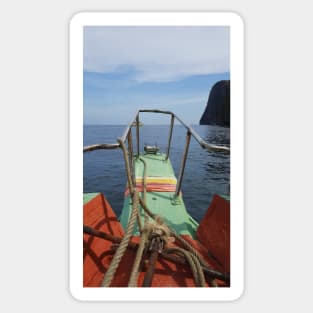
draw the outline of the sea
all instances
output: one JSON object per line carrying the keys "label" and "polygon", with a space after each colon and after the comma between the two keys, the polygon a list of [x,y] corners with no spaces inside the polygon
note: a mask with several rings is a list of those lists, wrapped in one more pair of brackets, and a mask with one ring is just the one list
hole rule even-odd
{"label": "sea", "polygon": [[[183,198],[187,209],[191,216],[196,220],[200,222],[208,208],[214,194],[219,194],[228,195],[230,188],[230,154],[223,152],[214,152],[203,149],[196,140],[192,138],[190,144],[183,180],[182,187]],[[84,153],[83,178],[83,186],[84,192],[99,192],[103,193],[118,216],[121,212],[123,205],[123,196],[127,180],[123,156],[120,148],[113,150],[100,150]],[[115,143],[117,138],[121,137],[126,127],[125,125],[84,125],[84,146],[102,143]],[[140,146],[142,152],[144,144],[152,145],[157,144],[162,152],[166,152],[169,130],[169,125],[144,125],[140,127]],[[195,131],[208,143],[230,146],[230,128],[212,125],[192,125]],[[183,126],[175,125],[173,130],[173,134],[170,155],[170,159],[177,178],[178,178],[186,139],[186,130]],[[135,139],[137,134],[133,128],[133,140],[134,149],[136,149]]]}

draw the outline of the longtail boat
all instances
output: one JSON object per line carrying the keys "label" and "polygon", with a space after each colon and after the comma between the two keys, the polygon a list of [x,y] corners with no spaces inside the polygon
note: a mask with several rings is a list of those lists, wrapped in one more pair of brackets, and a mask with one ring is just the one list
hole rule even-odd
{"label": "longtail boat", "polygon": [[[193,137],[204,149],[230,154],[230,147],[213,145],[204,141],[195,131],[172,112],[146,109],[139,110],[126,128],[122,136],[114,143],[104,143],[84,147],[84,153],[101,149],[121,149],[124,157],[126,173],[126,185],[123,209],[118,218],[104,195],[100,193],[84,193],[83,226],[83,287],[230,287],[230,196],[215,194],[203,218],[199,224],[188,212],[185,206],[181,189],[190,141]],[[139,116],[143,112],[171,115],[167,151],[161,152],[158,146],[144,146],[143,152],[140,148]],[[176,119],[186,130],[186,140],[178,178],[176,178],[170,159],[170,152],[173,128]],[[132,132],[136,128],[136,151],[134,151]]]}

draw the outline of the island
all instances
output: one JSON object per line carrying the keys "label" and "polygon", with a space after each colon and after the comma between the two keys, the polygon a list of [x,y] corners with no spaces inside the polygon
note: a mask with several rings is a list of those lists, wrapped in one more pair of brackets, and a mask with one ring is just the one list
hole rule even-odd
{"label": "island", "polygon": [[218,125],[226,127],[230,127],[230,80],[221,80],[214,84],[210,92],[205,110],[200,120],[200,125]]}

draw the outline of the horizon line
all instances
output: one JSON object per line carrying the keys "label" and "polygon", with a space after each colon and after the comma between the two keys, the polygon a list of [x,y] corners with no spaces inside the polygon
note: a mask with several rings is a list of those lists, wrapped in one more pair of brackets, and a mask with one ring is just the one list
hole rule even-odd
{"label": "horizon line", "polygon": [[[83,124],[83,126],[128,126],[129,124],[130,123],[127,123],[123,124]],[[154,124],[146,123],[139,127],[146,126],[166,126],[170,125],[170,123],[164,124]],[[198,123],[191,123],[189,124],[186,125],[198,125],[202,126]],[[177,124],[173,126],[183,126],[185,125]],[[137,126],[132,126],[135,127]]]}

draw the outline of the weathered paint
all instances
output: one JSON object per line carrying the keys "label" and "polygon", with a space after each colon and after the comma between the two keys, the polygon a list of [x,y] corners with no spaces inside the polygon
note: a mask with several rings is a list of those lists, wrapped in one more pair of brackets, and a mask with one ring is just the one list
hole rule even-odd
{"label": "weathered paint", "polygon": [[[146,174],[148,186],[146,194],[146,203],[149,209],[155,214],[162,216],[169,226],[176,230],[177,233],[184,235],[188,235],[194,238],[198,224],[188,213],[181,194],[177,199],[175,196],[176,179],[173,168],[169,159],[165,160],[165,154],[157,153],[159,154],[144,154],[139,156],[145,160],[147,168],[146,169]],[[132,205],[130,197],[126,191],[123,209],[120,217],[120,221],[124,229],[126,229],[131,213]],[[134,161],[135,167],[135,172],[137,184],[142,184],[144,171],[144,163],[138,158]],[[166,192],[160,192],[161,184],[165,185],[164,189],[171,190]],[[144,210],[140,207],[142,221],[144,221]],[[138,227],[135,228],[134,235],[139,235]],[[149,182],[153,183],[157,182],[160,184],[151,184],[149,187]],[[169,183],[175,188],[168,188]],[[141,197],[143,197],[143,192],[141,192]]]}
{"label": "weathered paint", "polygon": [[222,267],[225,272],[230,272],[230,202],[224,198],[218,195],[214,195],[213,199],[202,220],[198,228],[197,233],[197,237],[200,242],[207,248],[212,257],[214,257]]}
{"label": "weathered paint", "polygon": [[[85,234],[83,235],[84,243],[84,249],[83,260],[84,264],[83,269],[83,285],[90,287],[98,287],[101,283],[103,276],[106,271],[114,253],[111,249],[112,242],[101,239]],[[124,232],[115,214],[107,200],[103,195],[98,193],[84,197],[88,201],[84,204],[83,217],[83,221],[84,225],[89,226],[115,236],[123,237]]]}
{"label": "weathered paint", "polygon": [[98,193],[84,193],[83,198],[83,203],[85,204],[87,203],[94,198],[100,194]]}
{"label": "weathered paint", "polygon": [[[88,234],[84,234],[83,273],[83,287],[100,287],[104,276],[112,260],[115,250],[112,246],[112,242]],[[111,235],[122,238],[124,234],[124,232],[113,210],[103,194],[99,194],[89,200],[84,206],[84,225],[88,226]],[[185,264],[179,264],[160,257],[156,263],[155,270],[152,281],[152,287],[194,287],[195,285],[189,265]],[[114,276],[111,287],[126,287],[130,278],[131,269],[135,258],[136,253],[136,249],[127,249]],[[206,250],[200,242],[192,239],[187,235],[183,235],[184,239],[188,241],[204,258],[213,269],[218,269],[214,261],[209,258]],[[146,270],[144,261],[143,266],[139,274],[138,281],[138,286],[142,286]],[[132,238],[132,242],[138,243],[141,238],[137,236]],[[226,285],[219,281],[220,286]]]}
{"label": "weathered paint", "polygon": [[[156,214],[161,215],[170,226],[183,236],[186,241],[205,259],[211,268],[225,273],[229,272],[230,259],[229,224],[230,211],[229,202],[221,197],[215,196],[199,227],[197,222],[188,214],[181,195],[174,199],[174,192],[159,192],[151,191],[146,193],[146,202],[151,211]],[[127,225],[131,210],[130,196],[125,196],[124,207],[119,221],[110,205],[103,195],[99,193],[84,194],[84,225],[88,226],[111,235],[122,238]],[[112,242],[84,233],[84,278],[83,287],[99,287],[115,252]],[[194,287],[195,285],[189,266],[180,264],[162,258],[156,262],[155,271],[151,283],[151,287]],[[168,179],[175,183],[176,180],[172,166],[169,160],[165,160],[165,154],[143,155],[147,163],[147,172],[148,182],[156,179],[162,183],[168,183]],[[115,274],[111,287],[126,287],[130,278],[130,274],[136,251],[132,249],[127,249]],[[138,158],[135,162],[137,182],[142,184],[143,163]],[[147,268],[143,266],[138,277],[138,286],[142,286]],[[131,242],[138,243],[140,239],[138,229],[135,229]],[[220,286],[230,286],[216,278],[215,282]],[[141,207],[141,219],[144,219]],[[173,245],[179,244],[175,241]],[[161,182],[165,176],[165,181]]]}

